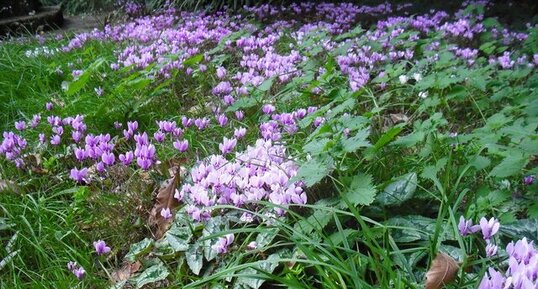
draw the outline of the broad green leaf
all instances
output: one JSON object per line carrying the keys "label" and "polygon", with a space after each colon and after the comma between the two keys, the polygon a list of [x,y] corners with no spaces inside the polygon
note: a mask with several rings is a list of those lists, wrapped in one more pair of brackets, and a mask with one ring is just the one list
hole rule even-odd
{"label": "broad green leaf", "polygon": [[361,205],[368,205],[372,203],[374,199],[376,193],[376,189],[372,183],[372,178],[370,175],[359,173],[358,175],[354,176],[350,185],[343,193],[343,197],[347,198],[354,206]]}
{"label": "broad green leaf", "polygon": [[304,151],[311,154],[312,155],[318,155],[326,151],[328,146],[332,141],[331,139],[327,138],[324,138],[320,139],[315,139],[309,142],[303,146],[303,151]]}
{"label": "broad green leaf", "polygon": [[202,270],[203,264],[203,253],[202,248],[198,245],[200,244],[192,244],[194,245],[190,245],[188,249],[185,253],[187,264],[191,270],[195,275],[199,275],[201,268]]}
{"label": "broad green leaf", "polygon": [[203,54],[199,54],[192,56],[184,60],[183,63],[186,66],[194,66],[198,64],[202,61],[204,57]]}
{"label": "broad green leaf", "polygon": [[479,156],[479,155],[475,157],[470,161],[470,165],[476,169],[477,170],[481,170],[486,168],[491,164],[491,160],[488,158],[483,156]]}
{"label": "broad green leaf", "polygon": [[133,244],[131,244],[130,249],[126,256],[125,257],[129,262],[133,262],[140,256],[148,253],[151,251],[153,244],[153,240],[149,239],[150,238],[146,238],[141,241],[137,243]]}
{"label": "broad green leaf", "polygon": [[522,169],[526,166],[529,161],[529,157],[527,155],[519,153],[513,153],[505,157],[502,162],[495,166],[489,174],[490,177],[504,178],[515,175],[520,173]]}
{"label": "broad green leaf", "polygon": [[[409,215],[401,217],[395,217],[390,219],[385,222],[385,225],[391,227],[397,227],[395,228],[390,228],[391,234],[396,242],[401,243],[405,243],[419,241],[425,241],[430,240],[431,236],[434,234],[436,226],[436,221],[437,220],[418,215]],[[455,237],[452,229],[444,221],[442,224],[443,228],[439,237],[440,241],[449,240],[453,240]]]}
{"label": "broad green leaf", "polygon": [[329,157],[315,157],[302,164],[296,176],[292,179],[303,180],[307,187],[311,187],[322,180],[325,177],[331,173],[334,168],[334,160]]}
{"label": "broad green leaf", "polygon": [[538,219],[520,219],[513,223],[507,224],[502,224],[500,228],[501,233],[510,236],[510,238],[514,240],[519,239],[526,237],[530,241],[538,242]]}
{"label": "broad green leaf", "polygon": [[189,248],[189,243],[192,237],[192,233],[189,227],[179,227],[173,226],[165,235],[166,239],[174,251],[178,252],[181,251],[185,251]]}
{"label": "broad green leaf", "polygon": [[146,269],[138,276],[137,276],[135,280],[136,288],[141,288],[145,285],[153,283],[164,280],[168,277],[169,273],[167,269],[163,263],[161,262],[160,262]]}
{"label": "broad green leaf", "polygon": [[259,90],[264,92],[268,91],[272,87],[274,80],[274,78],[269,78],[261,83],[258,87]]}
{"label": "broad green leaf", "polygon": [[280,229],[276,228],[264,228],[264,230],[256,236],[256,238],[257,248],[260,249],[265,247],[269,245],[277,235]]}
{"label": "broad green leaf", "polygon": [[341,142],[343,147],[344,151],[349,152],[353,152],[362,147],[367,147],[371,146],[371,145],[367,139],[370,133],[370,129],[366,128],[361,130],[357,132],[355,136],[350,137],[346,138],[342,138]]}
{"label": "broad green leaf", "polygon": [[[215,234],[225,231],[225,224],[223,218],[219,216],[210,219],[207,223],[202,232],[202,237],[208,237]],[[213,260],[218,254],[213,250],[213,246],[218,242],[219,237],[215,237],[203,241],[203,249],[205,258],[209,261]]]}
{"label": "broad green leaf", "polygon": [[417,185],[417,174],[413,172],[407,174],[400,177],[395,180],[390,184],[381,192],[377,195],[376,200],[380,205],[387,206],[398,205],[412,197],[416,189]]}
{"label": "broad green leaf", "polygon": [[366,150],[365,155],[366,153],[366,158],[370,160],[374,157],[375,153],[392,141],[402,130],[405,125],[406,124],[399,124],[397,125],[392,127],[380,137],[374,145]]}
{"label": "broad green leaf", "polygon": [[244,109],[250,108],[256,105],[257,103],[256,99],[252,97],[242,97],[234,102],[233,104],[226,109],[227,112],[231,112],[239,110]]}
{"label": "broad green leaf", "polygon": [[278,252],[272,254],[268,256],[266,260],[258,264],[253,265],[254,268],[249,268],[242,270],[238,273],[239,277],[237,278],[236,285],[245,285],[253,289],[258,289],[265,282],[265,278],[266,274],[259,273],[258,270],[271,274],[275,270],[279,263],[278,260],[282,258],[282,252]]}

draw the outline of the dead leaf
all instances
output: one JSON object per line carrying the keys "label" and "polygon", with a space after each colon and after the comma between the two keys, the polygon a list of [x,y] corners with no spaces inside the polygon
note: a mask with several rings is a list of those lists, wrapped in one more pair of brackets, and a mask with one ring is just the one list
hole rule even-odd
{"label": "dead leaf", "polygon": [[121,268],[113,272],[110,276],[112,280],[114,283],[118,283],[126,280],[129,279],[131,275],[135,273],[141,268],[142,264],[138,261],[137,261],[133,263],[128,263],[124,264]]}
{"label": "dead leaf", "polygon": [[20,187],[14,182],[13,181],[0,179],[0,192],[7,191],[15,193],[20,193]]}
{"label": "dead leaf", "polygon": [[459,264],[451,257],[443,253],[439,252],[433,261],[430,268],[426,274],[426,280],[425,289],[438,289],[442,288],[446,284],[452,282],[456,277],[459,268]]}
{"label": "dead leaf", "polygon": [[392,123],[395,124],[401,123],[403,122],[407,122],[409,119],[407,115],[399,113],[394,113],[396,114],[389,114],[389,117]]}
{"label": "dead leaf", "polygon": [[180,183],[180,171],[179,166],[172,179],[167,180],[161,187],[156,197],[155,204],[150,213],[149,221],[150,225],[156,227],[156,230],[154,236],[156,239],[160,239],[168,229],[172,222],[172,218],[167,220],[161,216],[161,210],[168,208],[171,210],[177,207],[179,203],[174,197],[175,191],[178,187]]}

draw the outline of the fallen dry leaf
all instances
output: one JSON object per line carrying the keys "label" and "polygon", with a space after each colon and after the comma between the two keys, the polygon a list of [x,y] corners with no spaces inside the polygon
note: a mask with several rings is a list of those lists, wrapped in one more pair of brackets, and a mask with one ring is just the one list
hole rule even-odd
{"label": "fallen dry leaf", "polygon": [[7,191],[15,193],[20,193],[20,187],[14,182],[13,181],[0,179],[0,192]]}
{"label": "fallen dry leaf", "polygon": [[160,188],[156,198],[155,204],[150,213],[149,221],[150,225],[156,227],[154,235],[155,239],[160,239],[168,229],[173,219],[171,218],[167,220],[161,216],[161,210],[166,208],[173,209],[179,205],[178,201],[174,197],[175,191],[178,187],[180,183],[180,171],[179,166],[173,177],[165,182]]}
{"label": "fallen dry leaf", "polygon": [[425,289],[440,289],[446,284],[453,281],[456,277],[459,267],[458,263],[451,257],[443,253],[439,252],[433,261],[430,268],[426,274],[426,280]]}
{"label": "fallen dry leaf", "polygon": [[137,261],[133,263],[128,263],[124,264],[121,268],[113,272],[110,276],[112,280],[114,283],[118,283],[126,280],[129,279],[131,275],[135,273],[141,268],[142,264],[138,261]]}

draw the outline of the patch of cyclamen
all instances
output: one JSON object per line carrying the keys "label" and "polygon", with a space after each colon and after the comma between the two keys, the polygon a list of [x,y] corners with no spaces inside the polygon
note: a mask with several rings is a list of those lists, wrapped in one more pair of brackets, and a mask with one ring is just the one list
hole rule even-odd
{"label": "patch of cyclamen", "polygon": [[[177,199],[187,204],[187,212],[195,221],[207,220],[213,212],[212,205],[233,205],[237,207],[244,207],[254,210],[258,210],[260,201],[267,201],[285,208],[291,204],[305,204],[307,200],[306,194],[300,182],[290,182],[290,179],[296,175],[298,167],[296,163],[287,158],[284,146],[276,144],[269,140],[258,139],[254,146],[248,146],[246,150],[241,152],[236,152],[234,160],[228,160],[222,155],[213,155],[200,162],[190,173],[191,183],[186,184],[174,195]],[[283,215],[286,211],[281,208],[272,208],[271,211],[277,215]]]}

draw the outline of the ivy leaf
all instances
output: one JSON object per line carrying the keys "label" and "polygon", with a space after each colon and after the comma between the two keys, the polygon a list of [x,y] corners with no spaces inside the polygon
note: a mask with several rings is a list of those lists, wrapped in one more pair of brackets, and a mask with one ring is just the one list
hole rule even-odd
{"label": "ivy leaf", "polygon": [[195,275],[199,275],[201,268],[202,270],[203,264],[203,253],[201,247],[197,244],[192,244],[194,245],[190,245],[188,249],[185,253],[186,260],[188,265],[191,270]]}
{"label": "ivy leaf", "polygon": [[141,288],[145,285],[156,282],[161,281],[167,278],[169,274],[168,270],[162,262],[158,262],[157,264],[150,267],[145,270],[135,279],[136,287],[137,288]]}
{"label": "ivy leaf", "polygon": [[137,243],[131,245],[129,251],[125,257],[130,263],[135,262],[138,257],[145,254],[149,253],[151,251],[153,244],[153,240],[149,239],[150,238],[146,238],[141,241]]}
{"label": "ivy leaf", "polygon": [[380,193],[378,195],[376,199],[378,203],[384,206],[398,205],[411,198],[416,190],[417,184],[417,173],[412,172],[398,178],[390,184]]}
{"label": "ivy leaf", "polygon": [[372,183],[372,177],[369,175],[361,173],[355,176],[354,176],[350,185],[347,190],[342,195],[349,200],[354,206],[361,205],[368,205],[372,203],[376,194],[376,190]]}
{"label": "ivy leaf", "polygon": [[500,229],[502,233],[507,235],[514,239],[520,239],[524,237],[535,242],[538,242],[538,219],[520,219],[515,222],[507,224],[503,224]]}
{"label": "ivy leaf", "polygon": [[165,235],[166,239],[172,248],[175,252],[179,252],[186,251],[189,247],[189,242],[192,237],[192,233],[189,227],[179,227],[173,226]]}

